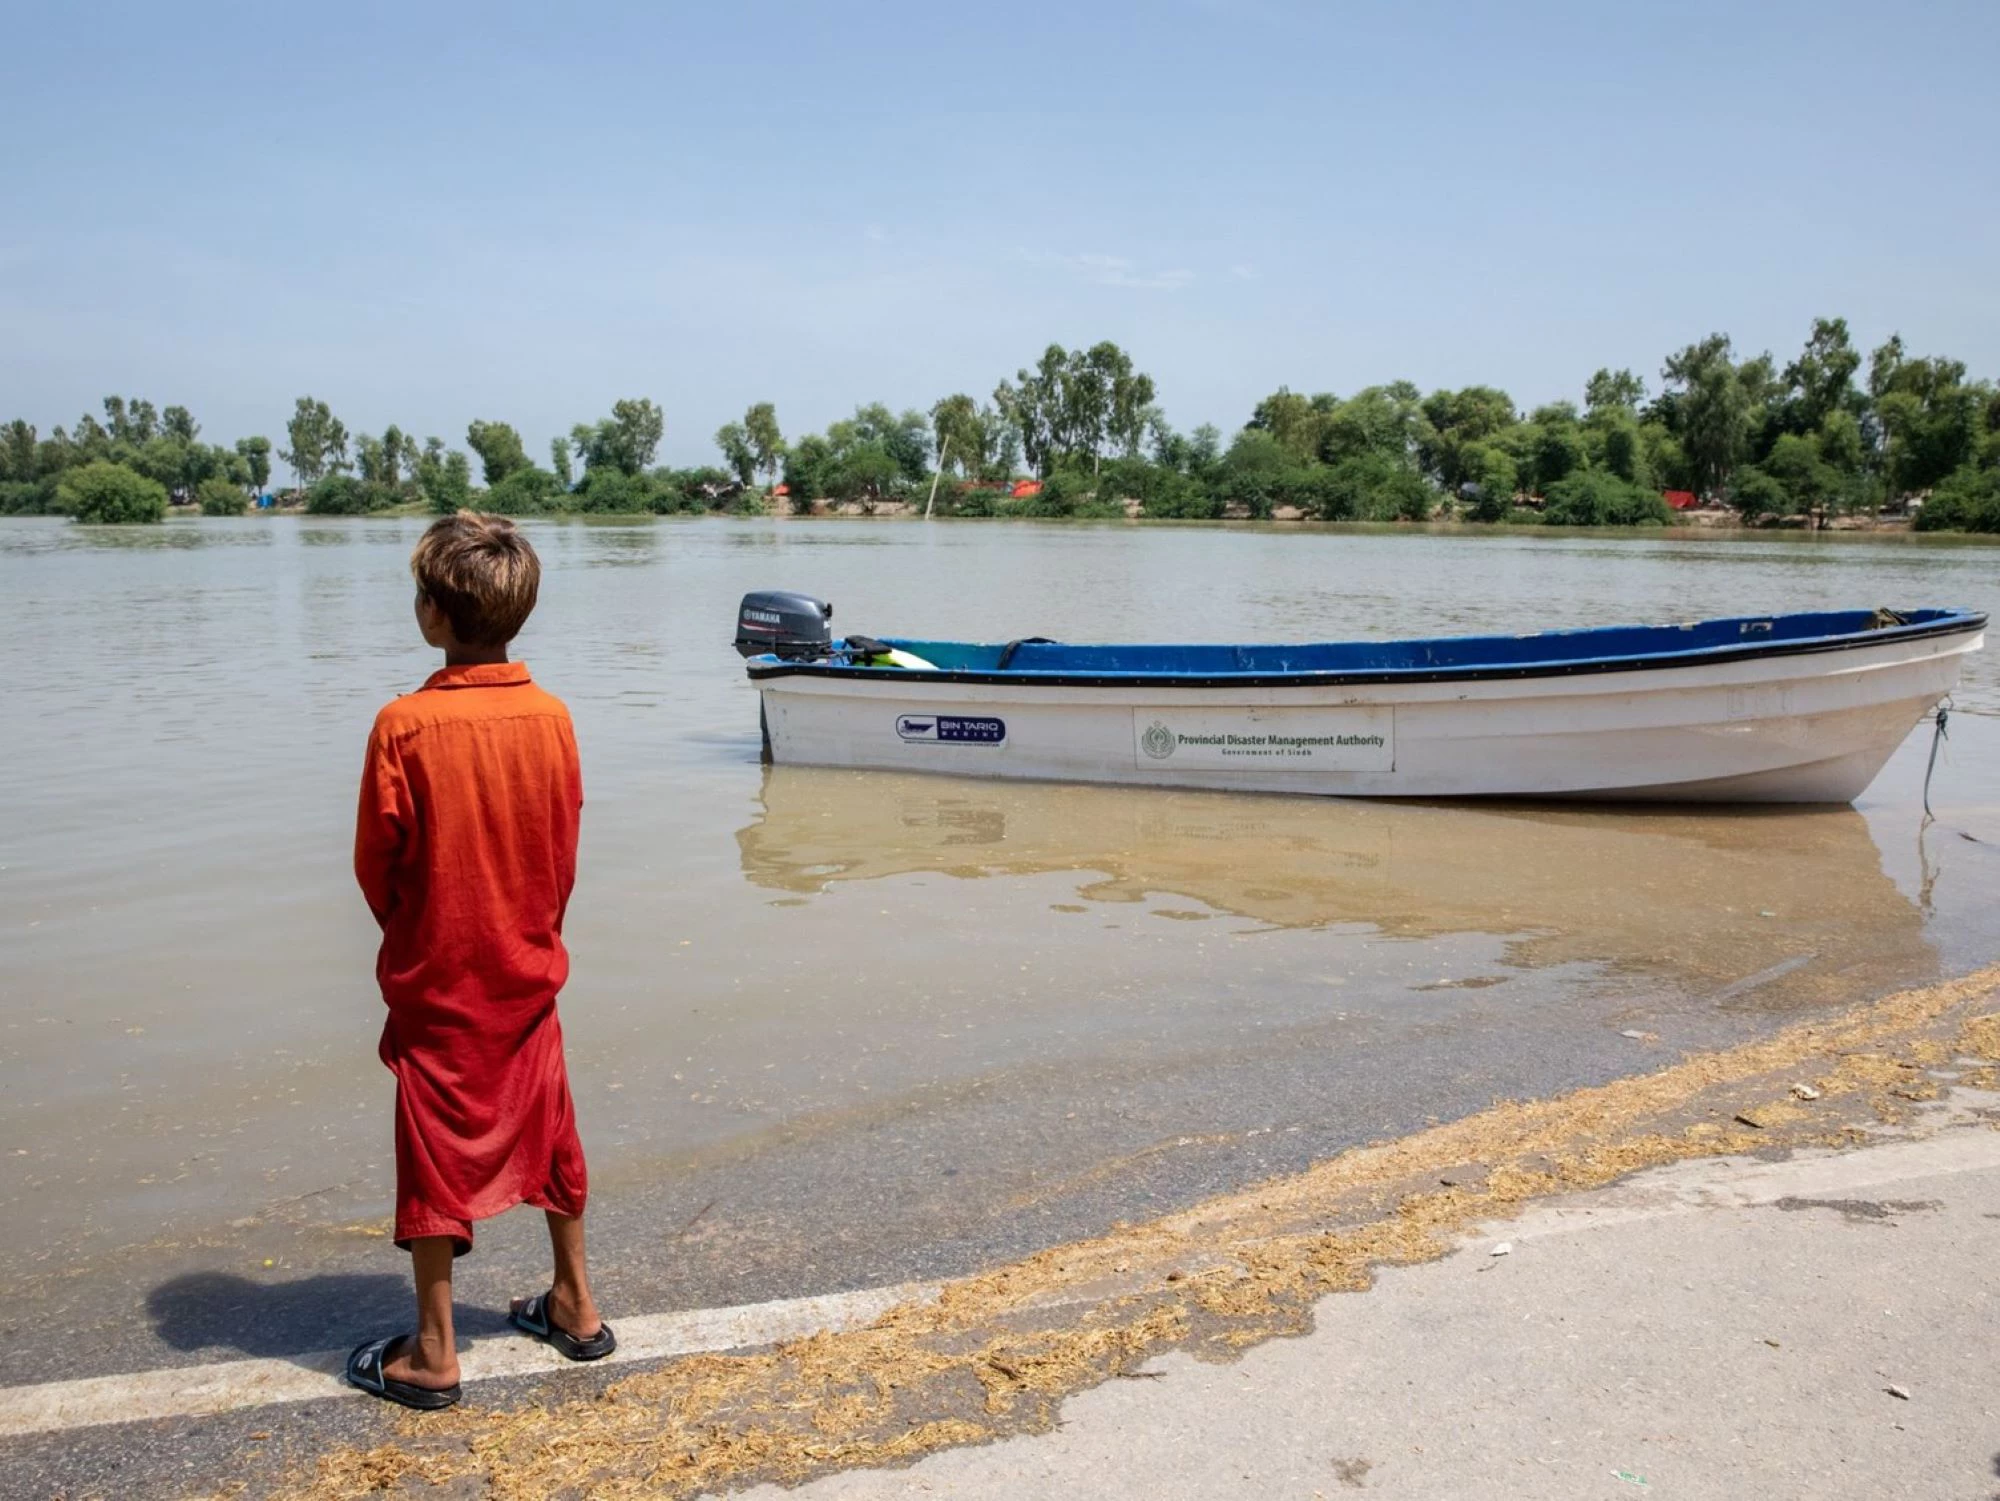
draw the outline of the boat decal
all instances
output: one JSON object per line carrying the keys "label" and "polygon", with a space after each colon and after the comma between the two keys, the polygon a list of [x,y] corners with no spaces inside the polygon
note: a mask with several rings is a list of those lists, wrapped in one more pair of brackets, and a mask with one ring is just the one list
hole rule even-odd
{"label": "boat decal", "polygon": [[999,745],[1005,743],[1007,734],[1005,721],[995,716],[925,715],[903,715],[896,718],[895,727],[898,738],[911,743],[967,745]]}
{"label": "boat decal", "polygon": [[1135,765],[1144,766],[1268,772],[1385,772],[1395,770],[1394,707],[1249,707],[1231,710],[1140,708],[1133,709]]}

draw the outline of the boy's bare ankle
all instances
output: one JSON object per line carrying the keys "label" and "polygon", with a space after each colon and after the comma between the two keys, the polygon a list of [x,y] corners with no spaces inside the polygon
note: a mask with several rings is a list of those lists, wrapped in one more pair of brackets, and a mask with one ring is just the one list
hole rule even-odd
{"label": "boy's bare ankle", "polygon": [[576,1283],[565,1283],[559,1280],[553,1285],[551,1293],[552,1313],[558,1324],[572,1334],[586,1338],[595,1332],[601,1322],[592,1297],[587,1287]]}
{"label": "boy's bare ankle", "polygon": [[454,1342],[432,1333],[421,1332],[402,1341],[385,1364],[385,1373],[393,1379],[416,1379],[416,1384],[439,1387],[456,1383],[460,1378],[459,1364]]}

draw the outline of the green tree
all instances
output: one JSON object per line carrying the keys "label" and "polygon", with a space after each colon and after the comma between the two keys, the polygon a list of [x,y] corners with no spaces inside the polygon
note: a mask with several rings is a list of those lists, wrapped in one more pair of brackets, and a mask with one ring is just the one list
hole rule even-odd
{"label": "green tree", "polygon": [[740,484],[747,487],[753,483],[758,464],[757,455],[745,423],[731,422],[717,430],[714,441],[723,454],[725,466],[733,473]]}
{"label": "green tree", "polygon": [[1952,359],[1908,356],[1899,335],[1893,336],[1873,353],[1868,381],[1876,421],[1882,434],[1882,460],[1890,493],[1904,496],[1927,490],[1976,457],[1984,442],[1986,413],[1992,392],[1982,385],[1965,383],[1965,364]]}
{"label": "green tree", "polygon": [[753,404],[746,413],[743,422],[757,471],[765,473],[773,483],[781,467],[785,450],[785,443],[771,401]]}
{"label": "green tree", "polygon": [[235,452],[243,458],[247,467],[248,483],[254,491],[261,493],[269,480],[271,471],[271,441],[262,435],[238,439],[235,445]]}
{"label": "green tree", "polygon": [[1645,395],[1643,379],[1627,368],[1615,372],[1601,366],[1586,383],[1585,402],[1587,416],[1593,419],[1602,414],[1620,412],[1635,414]]}
{"label": "green tree", "polygon": [[1586,435],[1596,443],[1595,462],[1607,472],[1624,481],[1648,489],[1655,488],[1640,425],[1628,408],[1607,408],[1593,414]]}
{"label": "green tree", "polygon": [[1424,436],[1425,420],[1417,387],[1404,380],[1381,386],[1366,387],[1324,414],[1320,459],[1334,465],[1350,458],[1370,455],[1414,467],[1420,439]]}
{"label": "green tree", "polygon": [[1791,394],[1790,430],[1802,433],[1817,431],[1834,413],[1848,413],[1856,394],[1852,383],[1862,359],[1852,346],[1845,318],[1817,318],[1801,356],[1786,367],[1783,378]]}
{"label": "green tree", "polygon": [[99,430],[93,418],[89,426],[104,434],[108,441],[136,445],[147,443],[160,434],[159,418],[152,403],[143,399],[107,396],[102,403],[106,418],[106,427]]}
{"label": "green tree", "polygon": [[1662,412],[1685,457],[1696,490],[1704,495],[1722,493],[1734,468],[1744,455],[1750,438],[1752,395],[1738,378],[1728,337],[1718,333],[1669,357],[1662,371],[1668,387],[1655,409]]}
{"label": "green tree", "polygon": [[1463,484],[1478,484],[1488,451],[1488,441],[1516,424],[1518,418],[1510,395],[1490,386],[1470,386],[1458,391],[1438,390],[1422,402],[1423,422],[1417,426],[1413,439],[1422,468],[1449,493],[1457,493]]}
{"label": "green tree", "polygon": [[1051,343],[1035,367],[1019,370],[1014,383],[1002,382],[995,392],[995,405],[1019,433],[1028,464],[1045,478],[1065,461],[1097,471],[1107,445],[1128,456],[1137,454],[1144,439],[1147,413],[1156,395],[1153,379],[1136,370],[1128,353],[1107,340],[1086,350],[1070,351]]}
{"label": "green tree", "polygon": [[38,436],[36,428],[22,419],[13,419],[0,428],[0,479],[18,483],[28,483],[41,477],[37,461]]}
{"label": "green tree", "polygon": [[970,395],[958,393],[939,400],[931,410],[931,424],[941,470],[955,467],[966,478],[978,477],[985,437],[978,406]]}
{"label": "green tree", "polygon": [[[80,417],[69,440],[76,453],[76,462],[110,461],[114,439],[109,431],[87,413]],[[129,450],[138,441],[128,438],[117,441]],[[120,426],[126,425],[121,411]],[[107,405],[118,398],[107,398]]]}
{"label": "green tree", "polygon": [[573,453],[571,441],[568,437],[558,436],[551,440],[551,453],[552,469],[562,491],[566,492],[574,488]]}
{"label": "green tree", "polygon": [[504,479],[508,474],[529,464],[520,435],[510,424],[500,421],[473,420],[468,426],[467,443],[481,459],[484,481],[489,487]]}
{"label": "green tree", "polygon": [[386,482],[392,486],[399,486],[405,482],[414,482],[419,454],[419,447],[413,435],[406,435],[399,426],[392,423],[385,430],[382,437],[383,457],[386,474]]}
{"label": "green tree", "polygon": [[1258,403],[1247,426],[1252,429],[1268,432],[1299,463],[1314,461],[1318,454],[1325,409],[1316,406],[1312,398],[1281,386],[1279,390]]}
{"label": "green tree", "polygon": [[347,451],[348,437],[345,427],[333,416],[326,402],[306,396],[298,398],[293,416],[286,424],[291,448],[278,454],[293,470],[300,484],[308,487],[327,474],[342,472],[348,467]]}
{"label": "green tree", "polygon": [[471,479],[470,462],[462,452],[446,449],[440,438],[429,438],[417,466],[418,488],[430,510],[438,514],[451,514],[469,505],[471,497]]}
{"label": "green tree", "polygon": [[924,413],[912,409],[896,415],[883,403],[873,403],[857,408],[853,417],[831,424],[827,435],[838,453],[864,446],[874,447],[889,455],[900,478],[912,482],[922,481],[928,474],[931,451],[930,424]]}
{"label": "green tree", "polygon": [[384,446],[380,440],[368,434],[361,434],[355,440],[356,467],[360,480],[365,484],[380,485],[393,483],[393,471],[386,467]]}
{"label": "green tree", "polygon": [[123,465],[94,460],[64,473],[58,488],[60,508],[79,522],[89,524],[157,523],[164,518],[168,504],[167,490],[159,483]]}
{"label": "green tree", "polygon": [[659,407],[649,399],[622,399],[614,403],[611,417],[594,425],[580,424],[572,429],[571,439],[587,470],[609,467],[627,476],[637,476],[651,465],[664,432],[664,417]]}
{"label": "green tree", "polygon": [[1759,467],[1782,488],[1789,510],[1794,513],[1805,513],[1837,500],[1838,481],[1822,459],[1818,444],[1812,439],[1796,433],[1784,433],[1777,438],[1770,453]]}
{"label": "green tree", "polygon": [[163,434],[192,446],[198,436],[199,428],[188,408],[176,405],[167,407],[161,416],[161,430]]}
{"label": "green tree", "polygon": [[1474,521],[1493,522],[1505,520],[1511,513],[1518,483],[1517,468],[1512,458],[1501,448],[1482,445],[1467,445],[1460,453],[1467,467],[1468,481],[1474,488],[1468,514]]}

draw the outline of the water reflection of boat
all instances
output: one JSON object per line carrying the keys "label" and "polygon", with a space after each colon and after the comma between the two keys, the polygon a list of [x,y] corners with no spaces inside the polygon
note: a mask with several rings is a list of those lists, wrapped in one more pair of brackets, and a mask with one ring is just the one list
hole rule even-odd
{"label": "water reflection of boat", "polygon": [[1422,938],[1469,932],[1516,935],[1509,958],[1533,968],[1582,960],[1671,973],[1706,995],[1729,989],[1805,1002],[1837,981],[1843,995],[1872,984],[1895,985],[1935,973],[1937,962],[1918,911],[1886,875],[1864,818],[1847,808],[1778,813],[1600,812],[1570,806],[1430,805],[965,781],[775,766],[765,771],[761,816],[738,833],[744,874],[757,885],[794,894],[926,872],[971,879],[1074,871],[1083,901],[1136,904],[1169,893],[1275,928],[1361,925],[1391,937]]}

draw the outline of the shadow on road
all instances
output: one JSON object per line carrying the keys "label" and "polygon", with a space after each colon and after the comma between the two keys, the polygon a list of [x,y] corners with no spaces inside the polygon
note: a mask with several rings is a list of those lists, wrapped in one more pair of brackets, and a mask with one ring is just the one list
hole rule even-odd
{"label": "shadow on road", "polygon": [[[249,1356],[282,1358],[357,1344],[366,1339],[414,1329],[413,1293],[408,1279],[385,1274],[336,1274],[311,1276],[288,1282],[264,1283],[221,1272],[202,1272],[171,1279],[148,1294],[147,1307],[159,1339],[179,1351],[230,1351]],[[454,1312],[460,1339],[499,1333],[508,1327],[505,1311],[458,1306]]]}

